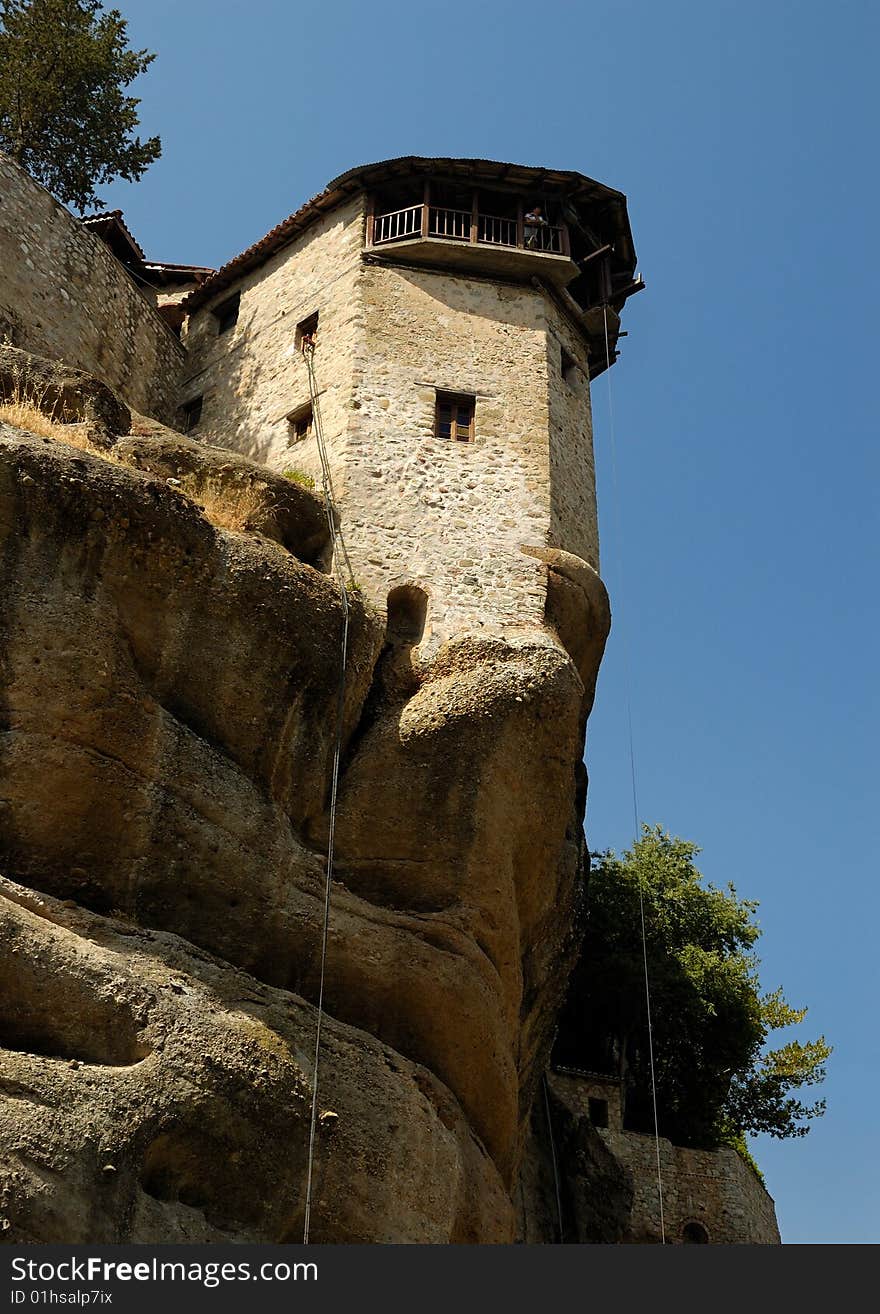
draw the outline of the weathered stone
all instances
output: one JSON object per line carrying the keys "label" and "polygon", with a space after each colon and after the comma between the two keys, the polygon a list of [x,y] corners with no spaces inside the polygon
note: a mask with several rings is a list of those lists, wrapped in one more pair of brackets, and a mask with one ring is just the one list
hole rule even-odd
{"label": "weathered stone", "polygon": [[0,401],[21,396],[59,423],[68,424],[83,421],[101,430],[101,441],[108,442],[110,435],[127,434],[131,427],[131,412],[106,385],[92,375],[59,361],[51,360],[0,342]]}
{"label": "weathered stone", "polygon": [[[176,936],[141,932],[128,923],[68,908],[0,878],[0,934],[5,952],[0,967],[0,1084],[9,1095],[0,1104],[0,1205],[6,1243],[114,1244],[124,1242],[294,1242],[302,1239],[315,1014],[302,1000],[200,954]],[[336,1117],[319,1122],[311,1234],[313,1241],[386,1242],[504,1241],[511,1232],[511,1207],[497,1174],[473,1137],[453,1097],[428,1071],[404,1060],[367,1035],[326,1018],[321,1056],[320,1096]]]}
{"label": "weathered stone", "polygon": [[144,417],[137,416],[132,434],[115,442],[112,453],[119,461],[173,482],[174,486],[201,506],[214,525],[243,532],[259,533],[277,542],[307,564],[316,564],[326,557],[331,536],[323,503],[303,485],[230,451],[206,446]]}
{"label": "weathered stone", "polygon": [[[217,528],[166,479],[176,439],[162,437],[160,476],[103,458],[6,428],[0,431],[0,556],[5,605],[0,624],[0,698],[0,865],[13,880],[104,917],[182,937],[181,954],[209,953],[264,985],[305,1018],[318,993],[324,853],[343,614],[335,582],[275,545]],[[390,1045],[402,1070],[429,1069],[437,1127],[416,1134],[423,1165],[437,1155],[430,1140],[445,1126],[469,1127],[453,1179],[479,1195],[466,1207],[426,1191],[424,1181],[398,1173],[397,1239],[510,1240],[514,1224],[496,1183],[510,1185],[570,955],[569,926],[582,840],[574,799],[584,680],[549,634],[537,630],[508,642],[467,638],[445,646],[430,665],[417,660],[413,616],[404,610],[377,666],[382,631],[373,614],[353,598],[326,999],[333,1025],[353,1027],[358,1046]],[[214,1141],[187,1148],[194,1120],[181,1112],[179,1142],[171,1114],[152,1136],[112,1142],[110,1154],[95,1154],[94,1174],[114,1164],[114,1183],[148,1181],[196,1200],[191,1162],[214,1161]],[[66,1131],[51,1121],[39,1154],[52,1163],[61,1221],[21,1223],[37,1239],[62,1236],[98,1189]],[[98,977],[86,975],[70,993],[76,1016],[52,1033],[61,1057],[92,1064],[115,1015],[90,997],[108,995]],[[380,1184],[355,1222],[331,1200],[338,1189],[321,1169],[322,1239],[388,1239]],[[141,1203],[148,1212],[125,1214],[113,1239],[214,1238],[203,1223]],[[21,1021],[9,1034],[23,1050],[49,1023],[15,969]],[[277,1239],[282,1222],[241,1213],[207,1212],[238,1235]],[[115,1028],[123,1066],[145,1074],[152,1059],[135,1058],[127,1004]],[[44,1090],[30,1085],[44,1057],[4,1056],[34,1102]],[[384,1155],[371,1141],[367,1120],[338,1150],[342,1158]],[[399,1098],[378,1092],[374,1117],[388,1120]],[[326,1104],[344,1118],[345,1097],[329,1085]],[[147,437],[132,439],[127,454],[151,453]],[[300,1133],[299,1121],[277,1133],[285,1147]],[[190,1047],[211,1052],[194,1021]],[[396,1170],[382,1162],[375,1181],[390,1184]]]}
{"label": "weathered stone", "polygon": [[107,246],[10,159],[0,153],[0,340],[7,335],[14,345],[64,362],[97,376],[132,407],[167,421],[174,421],[184,351],[158,312],[154,298],[138,286]]}

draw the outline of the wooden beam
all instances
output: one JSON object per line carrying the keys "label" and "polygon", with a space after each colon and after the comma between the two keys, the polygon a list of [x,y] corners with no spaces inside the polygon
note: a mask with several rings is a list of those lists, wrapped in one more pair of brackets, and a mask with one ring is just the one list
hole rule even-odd
{"label": "wooden beam", "polygon": [[613,249],[612,244],[605,244],[592,252],[579,262],[581,268],[595,259],[610,253]]}
{"label": "wooden beam", "polygon": [[375,198],[373,193],[370,193],[367,206],[366,225],[366,246],[369,247],[373,246],[375,214]]}
{"label": "wooden beam", "polygon": [[429,234],[429,218],[430,196],[430,177],[426,176],[423,188],[423,197],[421,227],[421,234],[422,238],[427,238]]}

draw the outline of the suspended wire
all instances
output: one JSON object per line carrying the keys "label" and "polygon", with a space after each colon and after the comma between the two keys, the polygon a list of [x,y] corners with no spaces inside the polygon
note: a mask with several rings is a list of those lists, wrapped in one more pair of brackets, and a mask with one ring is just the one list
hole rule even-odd
{"label": "suspended wire", "polygon": [[[665,1223],[653,1033],[650,982],[648,964],[645,906],[642,883],[639,879],[638,885],[650,1073],[651,1083],[661,1243],[665,1244]],[[615,527],[615,549],[619,595],[624,596],[621,546],[620,503],[611,375],[611,366],[606,303],[603,307],[604,338],[606,362],[607,397]],[[631,679],[627,627],[621,623],[625,692],[634,834],[637,843],[640,833],[631,696]]]}
{"label": "suspended wire", "polygon": [[551,1151],[559,1231],[559,1242],[564,1244],[564,1232],[561,1197],[560,1182],[553,1127],[549,1101],[547,1076],[545,1071],[543,1078],[544,1101]]}
{"label": "suspended wire", "polygon": [[318,392],[314,372],[313,345],[305,345],[302,351],[308,374],[313,423],[322,470],[322,492],[332,548],[334,568],[341,595],[343,618],[334,748],[330,795],[328,837],[326,859],[318,998],[314,1049],[303,1234],[303,1244],[309,1243],[315,1148],[316,1144],[319,1070],[330,915],[338,789],[344,720],[350,608],[346,571],[351,582],[351,566],[338,521],[328,457],[324,441]]}

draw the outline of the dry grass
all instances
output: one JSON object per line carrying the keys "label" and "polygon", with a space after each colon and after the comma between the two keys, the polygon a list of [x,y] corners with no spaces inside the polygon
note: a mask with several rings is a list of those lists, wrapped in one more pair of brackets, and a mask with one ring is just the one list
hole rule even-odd
{"label": "dry grass", "polygon": [[45,414],[34,401],[19,395],[15,395],[8,401],[0,402],[0,420],[18,428],[42,437],[59,438],[65,441],[69,441],[67,434],[68,426],[62,424]]}
{"label": "dry grass", "polygon": [[204,514],[217,527],[237,532],[252,532],[259,527],[259,532],[265,532],[275,508],[267,498],[265,487],[261,489],[246,485],[242,487],[226,486],[215,490],[203,487],[198,494],[198,499],[205,503]]}
{"label": "dry grass", "polygon": [[20,378],[16,378],[11,395],[5,399],[0,398],[0,421],[41,437],[58,440],[85,452],[113,461],[113,456],[93,444],[88,422],[65,423],[55,418],[54,411],[47,408],[46,396],[23,382]]}

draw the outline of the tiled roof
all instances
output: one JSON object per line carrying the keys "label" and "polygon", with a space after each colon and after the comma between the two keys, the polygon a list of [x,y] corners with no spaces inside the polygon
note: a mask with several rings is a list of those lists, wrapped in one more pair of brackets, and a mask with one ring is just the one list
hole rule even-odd
{"label": "tiled roof", "polygon": [[83,217],[81,221],[84,227],[91,228],[112,247],[112,237],[122,238],[131,248],[136,261],[144,262],[145,258],[143,251],[124,221],[122,210],[117,209]]}

